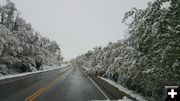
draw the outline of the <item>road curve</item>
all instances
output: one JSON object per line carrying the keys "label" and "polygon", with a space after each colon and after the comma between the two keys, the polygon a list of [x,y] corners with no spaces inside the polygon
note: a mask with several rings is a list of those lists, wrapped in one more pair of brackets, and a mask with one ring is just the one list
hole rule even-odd
{"label": "road curve", "polygon": [[14,80],[11,82],[4,83],[0,83],[0,101],[82,101],[97,100],[101,100],[106,99],[104,95],[100,91],[93,83],[83,72],[80,68],[76,67],[66,67],[68,68],[63,68],[47,72],[36,74],[32,76],[20,79]]}

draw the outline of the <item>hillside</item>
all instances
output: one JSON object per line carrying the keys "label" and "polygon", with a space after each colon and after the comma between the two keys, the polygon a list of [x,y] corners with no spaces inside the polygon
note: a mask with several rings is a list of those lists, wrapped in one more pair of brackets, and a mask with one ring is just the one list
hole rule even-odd
{"label": "hillside", "polygon": [[[156,0],[156,1],[148,3],[148,7],[144,9],[140,9],[134,8],[130,11],[126,13],[124,18],[122,22],[126,23],[129,27],[128,32],[129,37],[123,40],[120,40],[114,43],[110,43],[105,47],[97,47],[71,61],[73,63],[79,66],[84,66],[89,69],[88,72],[90,74],[108,78],[124,86],[125,87],[135,91],[143,95],[149,97],[149,101],[162,101],[165,96],[165,86],[180,85],[180,39],[180,4],[179,0]],[[129,18],[132,20],[127,20]]]}

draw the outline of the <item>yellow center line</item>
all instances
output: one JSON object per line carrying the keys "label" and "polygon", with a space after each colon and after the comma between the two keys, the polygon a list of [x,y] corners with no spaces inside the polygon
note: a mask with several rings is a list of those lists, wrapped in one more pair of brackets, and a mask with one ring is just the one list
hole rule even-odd
{"label": "yellow center line", "polygon": [[40,89],[34,93],[30,96],[25,99],[25,101],[27,101],[37,94],[43,90],[43,88]]}
{"label": "yellow center line", "polygon": [[33,96],[28,100],[26,101],[32,101],[39,96],[44,93],[45,89],[41,90],[40,92]]}
{"label": "yellow center line", "polygon": [[45,88],[48,89],[55,84],[58,80],[56,80],[52,82]]}
{"label": "yellow center line", "polygon": [[42,94],[44,93],[58,81],[58,80],[59,79],[55,80],[49,84],[46,88],[42,88],[37,91],[25,99],[25,101],[32,101],[38,97]]}

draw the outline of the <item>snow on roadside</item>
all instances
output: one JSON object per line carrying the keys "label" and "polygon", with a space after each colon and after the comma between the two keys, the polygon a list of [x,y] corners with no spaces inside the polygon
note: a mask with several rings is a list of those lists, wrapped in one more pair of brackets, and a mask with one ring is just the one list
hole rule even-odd
{"label": "snow on roadside", "polygon": [[[118,84],[115,82],[106,78],[100,77],[99,76],[97,77],[107,82],[117,88],[121,91],[125,92],[125,93],[139,101],[147,101],[144,97],[128,89],[124,87],[119,84]],[[124,101],[123,99],[122,101]],[[120,99],[120,101],[121,101],[121,100]],[[126,100],[125,99],[125,101],[126,101]]]}
{"label": "snow on roadside", "polygon": [[56,65],[52,66],[45,66],[47,65],[43,66],[43,70],[36,71],[32,72],[28,72],[15,74],[9,75],[2,75],[4,76],[0,75],[0,80],[11,78],[18,77],[26,76],[27,75],[39,73],[53,70],[59,69],[67,66],[67,64],[61,64],[61,66]]}
{"label": "snow on roadside", "polygon": [[124,95],[123,99],[115,100],[90,100],[93,101],[133,101],[129,99],[125,96]]}
{"label": "snow on roadside", "polygon": [[83,66],[80,67],[84,68],[87,72],[88,70],[89,69]]}

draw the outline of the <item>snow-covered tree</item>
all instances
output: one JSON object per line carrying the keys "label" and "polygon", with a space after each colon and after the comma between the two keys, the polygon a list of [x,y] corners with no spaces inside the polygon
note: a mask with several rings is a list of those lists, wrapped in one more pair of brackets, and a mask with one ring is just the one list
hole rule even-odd
{"label": "snow-covered tree", "polygon": [[[110,43],[105,47],[101,49],[96,48],[82,55],[77,57],[75,61],[76,61],[77,65],[85,66],[88,68],[88,72],[90,73],[108,78],[130,89],[149,97],[148,101],[149,100],[155,100],[159,101],[164,99],[164,87],[168,85],[180,85],[180,43],[180,0],[156,0],[153,2],[149,2],[147,8],[141,9],[134,8],[130,11],[125,14],[123,21],[129,26],[128,30],[129,38],[114,43]],[[132,18],[129,20],[127,19]]]}
{"label": "snow-covered tree", "polygon": [[0,29],[0,75],[4,74],[3,75],[15,72],[26,72],[33,71],[41,69],[43,69],[42,66],[45,65],[59,64],[62,62],[63,58],[58,44],[54,41],[52,41],[47,38],[41,36],[40,34],[34,33],[34,29],[33,31],[31,24],[26,22],[26,20],[22,18],[19,14],[15,17],[15,12],[18,12],[14,4],[14,3],[9,0],[7,0],[7,4],[3,5],[0,6],[0,14],[1,18]]}

